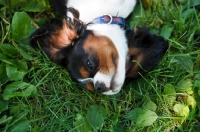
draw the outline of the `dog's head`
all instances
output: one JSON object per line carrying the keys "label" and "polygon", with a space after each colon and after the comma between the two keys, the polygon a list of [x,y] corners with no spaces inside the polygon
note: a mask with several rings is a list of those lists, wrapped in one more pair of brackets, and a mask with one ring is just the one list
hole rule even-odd
{"label": "dog's head", "polygon": [[118,59],[118,53],[116,48],[113,43],[108,37],[104,36],[96,35],[91,31],[87,30],[82,38],[76,41],[68,60],[68,67],[70,71],[72,77],[76,79],[81,83],[86,85],[88,89],[103,93],[112,89],[113,85],[115,85],[113,79],[116,72]]}
{"label": "dog's head", "polygon": [[103,93],[112,89],[114,81],[113,80],[116,72],[118,59],[118,53],[116,48],[112,41],[108,37],[100,35],[95,34],[94,32],[89,30],[85,30],[86,26],[80,21],[78,21],[78,15],[76,16],[72,13],[74,16],[73,20],[67,19],[54,19],[49,22],[41,28],[37,29],[30,37],[30,43],[32,47],[37,48],[41,48],[48,56],[52,61],[67,68],[70,73],[72,78],[81,83],[86,85],[88,89],[94,91],[94,90],[98,92]]}
{"label": "dog's head", "polygon": [[[120,91],[115,91],[115,89],[118,85],[116,79],[122,76],[118,71],[119,65],[119,58],[120,54],[116,48],[112,40],[108,37],[97,34],[91,30],[86,30],[86,26],[82,22],[78,20],[78,14],[75,9],[70,11],[75,12],[73,20],[69,19],[56,19],[48,23],[43,27],[38,29],[31,35],[30,39],[30,43],[32,46],[37,48],[39,46],[49,57],[52,61],[67,68],[69,71],[72,78],[81,83],[85,85],[90,90],[105,94],[114,94]],[[138,72],[144,73],[143,66],[145,70],[152,70],[156,65],[162,57],[166,51],[168,44],[162,37],[158,37],[147,32],[138,32],[132,30],[127,32],[128,45],[129,49],[128,55],[126,59],[126,74],[127,78],[136,78],[139,76]],[[121,88],[121,84],[119,87]]]}

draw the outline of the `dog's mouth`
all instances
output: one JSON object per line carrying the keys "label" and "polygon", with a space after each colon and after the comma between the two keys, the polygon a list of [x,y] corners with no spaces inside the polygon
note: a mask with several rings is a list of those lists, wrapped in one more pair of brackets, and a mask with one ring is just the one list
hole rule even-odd
{"label": "dog's mouth", "polygon": [[84,85],[86,85],[87,89],[91,91],[95,91],[95,92],[107,95],[112,95],[117,93],[121,90],[115,88],[114,85],[115,87],[115,82],[111,82],[111,83],[110,87],[106,87],[104,83],[98,83],[94,84],[94,79],[92,78],[87,78],[83,79],[78,79],[78,81]]}

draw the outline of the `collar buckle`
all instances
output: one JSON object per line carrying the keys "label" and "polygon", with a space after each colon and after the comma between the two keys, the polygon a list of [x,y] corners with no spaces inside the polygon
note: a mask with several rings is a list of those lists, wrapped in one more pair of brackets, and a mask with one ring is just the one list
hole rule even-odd
{"label": "collar buckle", "polygon": [[103,18],[106,22],[105,18],[106,19],[105,17],[109,17],[110,19],[108,23],[106,24],[111,24],[113,20],[113,17],[111,15],[105,14],[104,16],[103,14]]}

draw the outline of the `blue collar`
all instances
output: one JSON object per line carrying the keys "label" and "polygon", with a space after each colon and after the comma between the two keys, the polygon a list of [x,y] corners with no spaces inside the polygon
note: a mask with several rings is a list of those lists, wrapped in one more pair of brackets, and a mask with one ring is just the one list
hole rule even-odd
{"label": "blue collar", "polygon": [[94,19],[94,20],[87,24],[87,25],[92,24],[116,24],[122,26],[120,27],[125,27],[125,22],[124,18],[120,17],[113,16],[109,15],[105,15],[98,17]]}

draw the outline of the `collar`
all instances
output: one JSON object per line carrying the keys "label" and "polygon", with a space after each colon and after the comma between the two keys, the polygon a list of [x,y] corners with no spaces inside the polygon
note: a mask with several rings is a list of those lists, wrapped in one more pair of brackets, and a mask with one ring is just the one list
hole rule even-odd
{"label": "collar", "polygon": [[124,18],[120,17],[113,16],[109,15],[105,15],[98,17],[94,19],[94,20],[87,24],[87,25],[92,24],[116,24],[122,26],[120,27],[125,27],[126,23],[125,25],[125,21]]}

